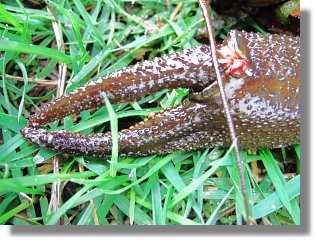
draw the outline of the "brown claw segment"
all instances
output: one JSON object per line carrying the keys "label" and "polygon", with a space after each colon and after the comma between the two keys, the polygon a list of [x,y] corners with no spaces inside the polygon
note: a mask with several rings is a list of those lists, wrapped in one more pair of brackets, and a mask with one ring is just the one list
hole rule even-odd
{"label": "brown claw segment", "polygon": [[[177,107],[158,113],[128,129],[123,130],[118,133],[119,153],[122,155],[132,156],[171,152],[177,149],[183,148],[187,144],[182,141],[182,138],[186,138],[198,131],[204,129],[205,118],[207,115],[207,105],[198,103],[188,102]],[[22,135],[26,138],[40,146],[50,149],[77,155],[104,156],[111,154],[112,140],[111,133],[88,135],[75,134],[63,131],[49,131],[42,129],[36,129],[27,127],[21,130]]]}
{"label": "brown claw segment", "polygon": [[[94,135],[83,135],[70,133],[63,131],[50,131],[34,128],[75,112],[95,106],[100,106],[102,102],[100,97],[104,91],[112,103],[134,100],[146,94],[166,88],[185,87],[196,89],[207,87],[200,92],[193,94],[188,101],[174,108],[166,110],[151,116],[145,121],[139,123],[129,129],[123,130],[118,133],[119,154],[130,156],[156,154],[218,146],[228,147],[231,143],[218,86],[213,80],[213,72],[209,47],[204,46],[139,64],[108,75],[96,83],[91,83],[66,96],[56,100],[30,119],[30,126],[20,130],[24,137],[34,143],[47,148],[76,155],[106,156],[111,154],[112,139],[110,133]],[[227,40],[218,48],[218,55],[221,65],[225,90],[241,148],[271,148],[282,147],[300,143],[300,38],[296,37],[232,31]],[[225,61],[227,54],[233,60],[233,50],[240,61],[247,63],[238,68],[238,64],[231,64],[231,59]]]}
{"label": "brown claw segment", "polygon": [[192,49],[185,50],[181,53],[176,52],[167,56],[156,58],[151,61],[145,61],[112,73],[93,82],[89,83],[82,87],[49,103],[37,113],[30,117],[29,121],[29,125],[35,128],[71,114],[75,114],[87,109],[95,108],[104,105],[102,92],[106,94],[112,104],[138,100],[144,96],[167,88],[172,89],[180,87],[201,90],[215,80],[215,75],[213,70],[211,70],[212,62],[209,46],[200,46]]}

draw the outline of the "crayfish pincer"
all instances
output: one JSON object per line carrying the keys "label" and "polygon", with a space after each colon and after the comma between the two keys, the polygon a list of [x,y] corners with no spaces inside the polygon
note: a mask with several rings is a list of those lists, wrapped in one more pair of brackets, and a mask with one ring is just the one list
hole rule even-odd
{"label": "crayfish pincer", "polygon": [[[128,129],[121,130],[118,134],[119,154],[131,156],[168,153],[169,152],[219,146],[228,147],[231,143],[219,90],[213,68],[210,47],[204,45],[140,63],[109,74],[74,91],[50,103],[30,118],[29,125],[20,131],[24,137],[30,141],[40,146],[62,152],[78,155],[105,156],[111,154],[112,137],[110,132],[96,135],[86,135],[71,133],[64,131],[48,131],[38,127],[68,115],[104,105],[104,92],[112,104],[137,100],[148,94],[156,92],[166,88],[171,89],[182,87],[188,88],[194,91],[189,100],[173,108],[151,115],[144,121],[138,123]],[[224,42],[217,46],[217,53],[226,93],[239,140],[240,147],[244,149],[253,148],[273,148],[286,146],[300,143],[300,38],[283,35],[264,34],[232,31]]]}

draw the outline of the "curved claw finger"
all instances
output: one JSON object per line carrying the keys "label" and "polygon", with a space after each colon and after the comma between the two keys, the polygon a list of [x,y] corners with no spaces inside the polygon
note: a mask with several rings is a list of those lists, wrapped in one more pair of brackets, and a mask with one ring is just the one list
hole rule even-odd
{"label": "curved claw finger", "polygon": [[110,155],[111,145],[111,135],[105,135],[101,137],[100,135],[83,135],[71,133],[64,131],[49,131],[42,129],[37,129],[30,127],[26,127],[21,130],[21,134],[27,139],[31,142],[45,148],[62,152],[78,155],[82,155],[101,156]]}
{"label": "curved claw finger", "polygon": [[102,93],[106,93],[111,103],[119,103],[138,100],[144,96],[167,88],[172,89],[180,87],[184,87],[192,89],[201,89],[208,85],[210,82],[215,80],[215,75],[213,69],[211,68],[212,64],[210,49],[208,46],[200,46],[192,49],[185,50],[180,53],[174,53],[161,58],[156,58],[151,61],[145,61],[126,68],[108,75],[77,89],[70,93],[49,103],[37,113],[29,118],[29,125],[33,127],[37,127],[61,118],[67,115],[78,113],[87,109],[100,107],[103,103]]}
{"label": "curved claw finger", "polygon": [[[137,155],[158,154],[185,149],[182,145],[178,145],[177,150],[172,144],[168,147],[168,143],[176,142],[176,139],[180,139],[204,128],[205,117],[207,117],[206,111],[207,105],[198,103],[188,102],[174,108],[166,110],[156,114],[148,119],[118,133],[119,149],[120,155],[126,155],[130,156]],[[88,135],[76,134],[63,131],[49,131],[42,129],[35,129],[31,127],[27,127],[21,130],[22,135],[30,141],[40,146],[50,149],[77,155],[82,155],[105,156],[111,154],[112,140],[111,133]]]}

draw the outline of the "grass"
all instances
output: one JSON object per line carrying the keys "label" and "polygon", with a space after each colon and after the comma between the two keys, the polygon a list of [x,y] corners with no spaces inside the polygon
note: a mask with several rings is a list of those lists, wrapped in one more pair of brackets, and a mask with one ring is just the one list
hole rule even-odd
{"label": "grass", "polygon": [[[51,225],[55,224],[88,225],[158,224],[177,225],[227,225],[243,223],[244,205],[240,189],[236,165],[231,150],[217,148],[155,156],[132,158],[118,158],[117,145],[112,158],[73,157],[46,150],[30,144],[20,136],[19,130],[27,124],[27,118],[56,92],[57,83],[62,77],[58,74],[61,64],[65,64],[66,83],[65,88],[69,92],[88,81],[146,58],[151,58],[201,44],[195,37],[198,28],[205,26],[196,0],[177,1],[171,0],[169,6],[164,5],[166,1],[138,1],[132,6],[131,1],[75,0],[44,1],[40,6],[23,6],[19,1],[7,0],[0,7],[0,69],[1,73],[0,110],[1,143],[0,152],[0,224],[27,225]],[[245,177],[252,215],[260,225],[300,225],[300,209],[299,205],[300,185],[299,165],[300,147],[296,146],[283,149],[241,152],[244,161]],[[78,122],[67,116],[62,123],[51,123],[49,128],[84,133],[100,133],[112,127],[117,129],[117,122],[128,117],[145,118],[149,112],[176,105],[187,98],[188,91],[184,88],[170,91],[166,90],[146,97],[135,103],[112,105],[107,101],[105,106],[95,112],[83,111]],[[253,18],[248,17],[231,25],[223,25],[216,30],[217,37],[224,38],[231,28],[249,29],[266,32]],[[55,181],[61,184],[60,206],[52,210],[56,204],[51,186]],[[54,171],[51,163],[52,157],[58,157],[59,169]],[[43,80],[47,80],[52,84],[48,88]],[[117,130],[112,133],[117,138]]]}

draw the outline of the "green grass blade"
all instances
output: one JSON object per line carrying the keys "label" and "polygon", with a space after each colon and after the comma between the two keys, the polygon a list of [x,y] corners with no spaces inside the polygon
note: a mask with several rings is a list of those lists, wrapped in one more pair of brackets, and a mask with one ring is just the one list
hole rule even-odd
{"label": "green grass blade", "polygon": [[8,161],[11,159],[6,157],[8,157],[8,156],[24,143],[25,143],[25,141],[21,135],[16,135],[13,137],[0,147],[0,166],[4,164]]}
{"label": "green grass blade", "polygon": [[[170,163],[166,165],[166,166],[162,168],[162,172],[163,172],[165,176],[169,181],[175,188],[179,193],[187,187],[184,181],[176,170],[174,166]],[[204,221],[201,212],[201,210],[194,198],[191,196],[189,196],[188,199],[188,203],[192,206],[199,218],[202,223]],[[170,207],[173,207],[172,202],[173,201],[169,201]]]}
{"label": "green grass blade", "polygon": [[292,210],[292,207],[289,199],[284,189],[284,185],[286,182],[278,165],[272,154],[269,150],[262,150],[262,160],[269,176],[274,186],[276,191],[284,205],[291,214]]}
{"label": "green grass blade", "polygon": [[87,30],[90,31],[101,46],[105,47],[105,44],[103,40],[101,35],[98,30],[95,26],[95,24],[93,23],[91,18],[89,14],[88,14],[81,1],[77,0],[73,0],[73,1],[77,8],[80,14],[84,20],[87,25]]}
{"label": "green grass blade", "polygon": [[130,190],[130,204],[129,213],[130,223],[132,226],[134,222],[135,210],[135,195],[136,197],[134,188],[133,186]]}
{"label": "green grass blade", "polygon": [[47,220],[47,225],[55,225],[62,216],[67,210],[71,208],[71,206],[75,205],[75,204],[77,200],[81,196],[87,191],[91,188],[86,186],[78,191],[65,203],[59,208],[57,212],[54,212],[54,213],[47,216],[48,222]]}
{"label": "green grass blade", "polygon": [[174,197],[171,202],[171,206],[173,206],[181,200],[191,193],[200,185],[210,176],[216,172],[217,170],[221,165],[222,159],[218,160],[217,160],[215,164],[200,177],[187,186]]}
{"label": "green grass blade", "polygon": [[32,203],[28,202],[30,201],[24,200],[23,200],[21,204],[12,209],[4,214],[0,216],[0,224],[2,225],[4,224],[11,218],[16,214],[17,214],[28,208]]}
{"label": "green grass blade", "polygon": [[110,169],[110,174],[113,178],[116,174],[116,168],[115,163],[119,162],[118,161],[118,156],[119,152],[118,147],[118,119],[114,110],[107,97],[105,93],[103,95],[106,106],[109,114],[111,131],[112,141],[112,151]]}
{"label": "green grass blade", "polygon": [[[0,59],[0,65],[2,62],[2,67],[1,65],[2,71],[2,80],[3,78],[2,85],[4,98],[5,102],[5,106],[7,110],[8,114],[12,115],[13,113],[13,109],[12,109],[8,94],[7,83],[7,79],[5,78],[6,66],[6,55],[7,57],[6,51]],[[1,42],[2,40],[0,38],[0,52],[1,50]]]}
{"label": "green grass blade", "polygon": [[47,222],[47,215],[49,206],[48,199],[44,196],[42,196],[39,200],[40,208],[44,224],[48,223]]}
{"label": "green grass blade", "polygon": [[[137,206],[135,206],[135,213],[134,220],[136,224],[141,225],[151,225],[152,223],[152,219],[142,210]],[[128,216],[130,211],[129,209],[130,207],[130,203],[128,199],[125,196],[121,195],[117,195],[114,201],[114,203],[124,214]]]}
{"label": "green grass blade", "polygon": [[167,217],[172,220],[182,225],[201,225],[201,224],[184,217],[180,215],[173,212],[168,211],[167,213]]}
{"label": "green grass blade", "polygon": [[[0,193],[3,193],[13,191],[19,192],[21,190],[20,187],[24,187],[39,186],[39,185],[51,183],[57,180],[69,180],[77,178],[84,178],[96,176],[95,172],[88,171],[87,172],[71,173],[50,174],[42,175],[37,175],[18,177],[2,179],[1,181],[0,188]],[[7,187],[10,186],[10,188]]]}
{"label": "green grass blade", "polygon": [[21,70],[24,81],[24,84],[22,98],[19,105],[18,120],[19,123],[20,121],[20,119],[21,117],[24,104],[25,94],[26,96],[26,90],[28,86],[28,80],[27,71],[24,65],[20,60],[16,60],[16,64],[17,63]]}
{"label": "green grass blade", "polygon": [[71,58],[67,55],[55,49],[53,49],[37,45],[29,44],[24,43],[15,41],[7,40],[0,39],[0,51],[11,51],[19,53],[25,53],[43,56],[56,59],[66,64],[70,64],[72,62]]}
{"label": "green grass blade", "polygon": [[162,211],[162,205],[161,193],[158,175],[159,174],[155,173],[155,179],[153,187],[151,191],[152,203],[153,222],[153,224],[158,225],[164,225],[165,223],[165,219],[163,218]]}
{"label": "green grass blade", "polygon": [[23,32],[23,26],[17,21],[16,20],[2,5],[1,3],[0,6],[0,16],[1,14],[3,18],[7,20],[7,22],[11,24],[15,27],[18,32]]}
{"label": "green grass blade", "polygon": [[120,194],[143,181],[153,174],[158,171],[165,165],[169,162],[171,161],[175,154],[169,154],[156,163],[156,164],[149,169],[149,171],[140,178],[134,182],[127,186],[118,190],[102,190],[107,194]]}
{"label": "green grass blade", "polygon": [[213,225],[215,224],[214,220],[219,211],[227,199],[228,199],[234,188],[234,186],[233,186],[222,199],[218,205],[211,214],[211,215],[207,221],[206,224],[210,224]]}
{"label": "green grass blade", "polygon": [[19,130],[26,126],[27,125],[27,121],[23,118],[20,119],[20,121],[18,121],[18,117],[13,115],[3,114],[5,113],[0,113],[0,126],[9,129],[14,132],[19,133]]}
{"label": "green grass blade", "polygon": [[16,197],[17,199],[17,194],[13,193],[9,193],[9,194],[2,195],[3,199],[0,204],[0,216],[2,216],[13,201]]}
{"label": "green grass blade", "polygon": [[[271,213],[276,211],[283,206],[283,203],[276,191],[267,197],[260,201],[255,205],[253,207],[253,218],[258,219]],[[283,187],[283,189],[288,197],[289,201],[300,195],[300,176],[296,176],[285,184]]]}

